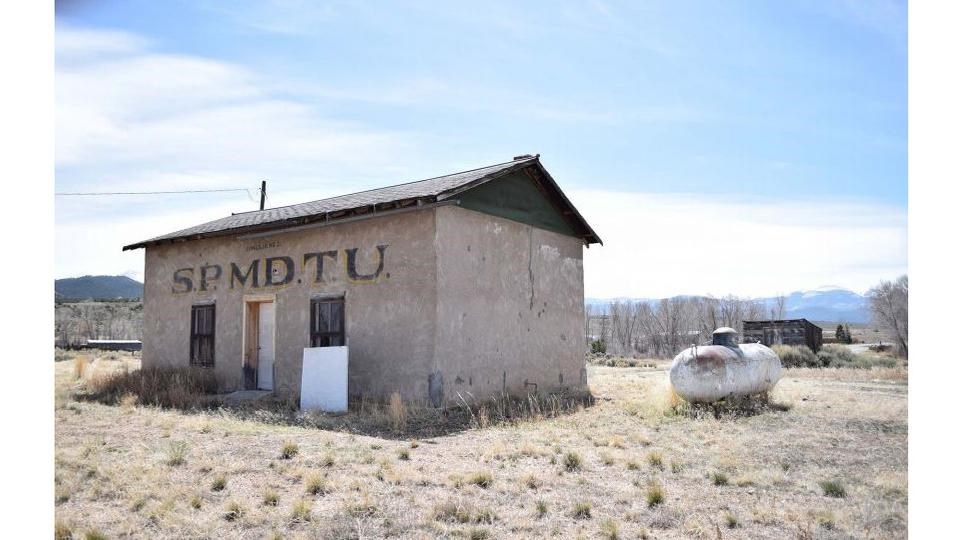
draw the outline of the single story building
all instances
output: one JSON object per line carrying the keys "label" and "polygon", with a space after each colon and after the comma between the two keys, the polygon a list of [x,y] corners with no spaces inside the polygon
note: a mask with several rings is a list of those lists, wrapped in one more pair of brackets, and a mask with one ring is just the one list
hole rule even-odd
{"label": "single story building", "polygon": [[744,343],[752,343],[759,342],[767,346],[777,345],[807,346],[814,352],[818,352],[822,345],[822,328],[802,318],[801,319],[781,320],[743,321],[743,327],[742,338]]}
{"label": "single story building", "polygon": [[298,398],[303,352],[308,347],[348,346],[348,395],[381,400],[397,390],[404,399],[440,406],[464,399],[481,399],[500,392],[519,393],[585,387],[582,247],[602,242],[543,167],[538,156],[525,155],[508,162],[424,180],[295,205],[241,213],[125,246],[124,250],[145,248],[143,366],[197,366],[213,370],[221,390],[269,389],[281,398]]}

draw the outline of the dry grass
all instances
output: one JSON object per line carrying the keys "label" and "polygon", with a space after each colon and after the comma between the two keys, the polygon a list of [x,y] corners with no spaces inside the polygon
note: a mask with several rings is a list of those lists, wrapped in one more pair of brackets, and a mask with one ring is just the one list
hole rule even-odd
{"label": "dry grass", "polygon": [[403,401],[399,392],[393,392],[390,397],[388,410],[394,432],[403,432],[406,430],[408,415],[407,407]]}
{"label": "dry grass", "polygon": [[89,364],[89,358],[85,355],[76,355],[73,360],[73,376],[74,380],[79,380],[83,379]]}
{"label": "dry grass", "polygon": [[[845,537],[902,538],[906,536],[907,480],[906,376],[878,369],[788,370],[770,398],[790,408],[761,407],[745,414],[700,414],[674,399],[666,388],[664,370],[589,366],[589,380],[598,402],[551,409],[549,400],[488,400],[468,411],[463,406],[444,414],[408,403],[406,434],[395,433],[389,404],[367,403],[345,415],[283,416],[279,412],[212,408],[177,410],[144,403],[123,406],[124,388],[109,400],[72,399],[98,373],[134,373],[136,363],[91,357],[83,381],[74,379],[72,361],[56,363],[55,514],[58,534],[82,538],[88,531],[108,537],[357,538],[664,537],[750,538]],[[819,483],[829,480],[844,488],[845,497],[829,497]],[[183,463],[168,466],[171,450],[185,443]],[[730,479],[727,485],[713,486],[711,475],[717,471]],[[299,448],[291,459],[281,459],[287,442]],[[567,471],[568,454],[577,455],[580,468]],[[649,456],[660,455],[660,468]],[[404,449],[410,460],[398,459]]]}

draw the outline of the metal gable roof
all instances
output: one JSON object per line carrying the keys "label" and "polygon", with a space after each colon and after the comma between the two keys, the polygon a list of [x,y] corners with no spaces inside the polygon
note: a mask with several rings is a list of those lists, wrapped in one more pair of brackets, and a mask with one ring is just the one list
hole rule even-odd
{"label": "metal gable roof", "polygon": [[423,205],[442,201],[462,192],[507,174],[530,167],[536,167],[540,177],[546,179],[546,190],[554,193],[559,205],[564,207],[563,215],[573,217],[587,244],[602,242],[560,190],[540,163],[539,156],[524,156],[508,162],[433,178],[293,205],[235,214],[199,225],[125,246],[122,250],[130,250],[159,244],[219,236],[284,229],[318,222],[333,223],[346,218],[377,213],[381,215],[407,208],[417,208]]}

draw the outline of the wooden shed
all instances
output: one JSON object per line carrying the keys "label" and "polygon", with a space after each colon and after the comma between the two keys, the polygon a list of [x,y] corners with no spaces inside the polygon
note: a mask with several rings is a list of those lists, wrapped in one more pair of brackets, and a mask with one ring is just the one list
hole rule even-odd
{"label": "wooden shed", "polygon": [[808,346],[813,352],[817,352],[822,346],[822,328],[805,319],[777,320],[743,321],[742,342],[747,343],[759,342],[767,346],[777,345]]}

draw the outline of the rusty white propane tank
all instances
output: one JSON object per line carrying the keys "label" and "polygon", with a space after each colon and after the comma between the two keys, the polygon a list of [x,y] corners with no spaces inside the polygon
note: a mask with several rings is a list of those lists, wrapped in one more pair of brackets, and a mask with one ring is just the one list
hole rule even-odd
{"label": "rusty white propane tank", "polygon": [[757,394],[770,391],[781,377],[781,361],[773,350],[759,343],[737,344],[735,329],[723,327],[714,331],[712,345],[692,346],[679,353],[674,359],[669,372],[670,383],[675,392],[688,402],[711,403],[724,398]]}

